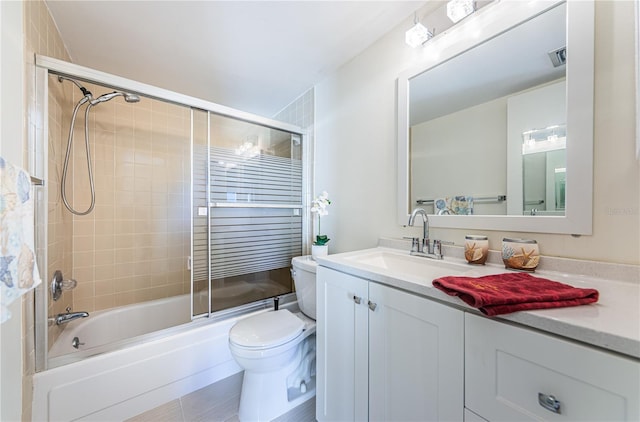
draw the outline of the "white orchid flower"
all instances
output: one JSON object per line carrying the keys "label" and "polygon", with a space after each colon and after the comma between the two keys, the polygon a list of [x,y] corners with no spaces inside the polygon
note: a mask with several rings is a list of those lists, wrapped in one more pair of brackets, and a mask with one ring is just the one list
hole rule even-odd
{"label": "white orchid flower", "polygon": [[328,215],[327,205],[331,204],[330,198],[329,200],[327,191],[323,191],[321,195],[317,197],[312,201],[312,205],[311,212],[316,213],[320,216]]}
{"label": "white orchid flower", "polygon": [[321,216],[325,216],[328,215],[328,211],[327,207],[331,202],[328,196],[328,191],[323,191],[320,195],[312,200],[312,204],[311,211],[313,213],[318,214],[318,234],[314,243],[314,245],[325,245],[329,240],[326,235],[320,235],[320,228]]}

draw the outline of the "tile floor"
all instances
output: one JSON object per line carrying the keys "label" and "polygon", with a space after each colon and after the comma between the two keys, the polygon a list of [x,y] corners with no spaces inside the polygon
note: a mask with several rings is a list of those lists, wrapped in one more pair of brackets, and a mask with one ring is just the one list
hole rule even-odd
{"label": "tile floor", "polygon": [[[228,422],[238,422],[238,411],[243,372],[242,372],[176,399],[127,420],[127,422],[196,422],[205,421]],[[274,420],[274,422],[315,422],[315,398],[309,400]]]}

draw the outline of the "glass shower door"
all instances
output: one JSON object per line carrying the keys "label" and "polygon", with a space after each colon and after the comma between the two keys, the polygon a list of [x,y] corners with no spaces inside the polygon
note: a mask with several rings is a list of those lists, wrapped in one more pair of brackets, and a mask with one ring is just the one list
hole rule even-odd
{"label": "glass shower door", "polygon": [[[293,288],[290,272],[291,258],[302,254],[302,143],[299,135],[217,115],[210,114],[208,159],[206,163],[207,185],[207,206],[196,209],[198,224],[194,223],[194,253],[201,250],[206,240],[208,252],[205,258],[201,252],[194,261],[194,292],[210,286],[210,301],[194,300],[194,315],[210,306],[211,313],[292,292]],[[206,213],[206,230],[203,224]]]}

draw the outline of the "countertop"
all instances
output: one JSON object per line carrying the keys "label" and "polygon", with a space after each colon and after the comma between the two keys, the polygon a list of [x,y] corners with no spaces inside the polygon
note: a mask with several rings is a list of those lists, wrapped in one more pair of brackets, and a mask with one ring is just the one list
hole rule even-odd
{"label": "countertop", "polygon": [[[587,287],[597,289],[600,294],[598,303],[580,306],[517,312],[490,318],[511,322],[625,355],[640,360],[640,283],[601,276],[608,271],[593,271],[593,266],[598,264],[589,261],[589,274],[598,274],[598,277],[576,273],[541,270],[537,270],[533,275],[583,288]],[[427,258],[409,256],[409,251],[385,247],[378,247],[371,249],[335,254],[317,258],[317,264],[342,272],[440,301],[470,312],[481,314],[477,309],[467,305],[457,297],[448,295],[432,286],[433,278],[448,275],[480,276],[508,272],[502,264],[492,263],[485,265],[469,265],[462,259],[447,256],[441,261],[434,262]],[[370,265],[354,259],[365,254],[374,254],[381,252],[406,256],[408,265],[413,266],[413,271],[389,270],[376,265]],[[424,275],[416,276],[415,265],[425,265]],[[568,260],[574,262],[566,268],[584,268],[580,261]],[[631,271],[637,268],[640,273],[640,267],[631,267]],[[612,264],[603,264],[605,268]],[[615,277],[615,271],[609,271]]]}

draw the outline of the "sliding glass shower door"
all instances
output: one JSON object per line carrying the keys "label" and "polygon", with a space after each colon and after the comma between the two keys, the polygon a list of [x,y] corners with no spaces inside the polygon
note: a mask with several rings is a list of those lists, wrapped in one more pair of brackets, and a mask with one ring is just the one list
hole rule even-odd
{"label": "sliding glass shower door", "polygon": [[[206,145],[201,136],[194,136],[194,190],[193,299],[193,312],[195,316],[230,308],[292,292],[293,288],[290,272],[291,258],[302,254],[302,212],[303,202],[302,139],[300,135],[209,113]],[[200,124],[201,118],[196,118],[193,125]],[[193,134],[201,133],[202,125]]]}

